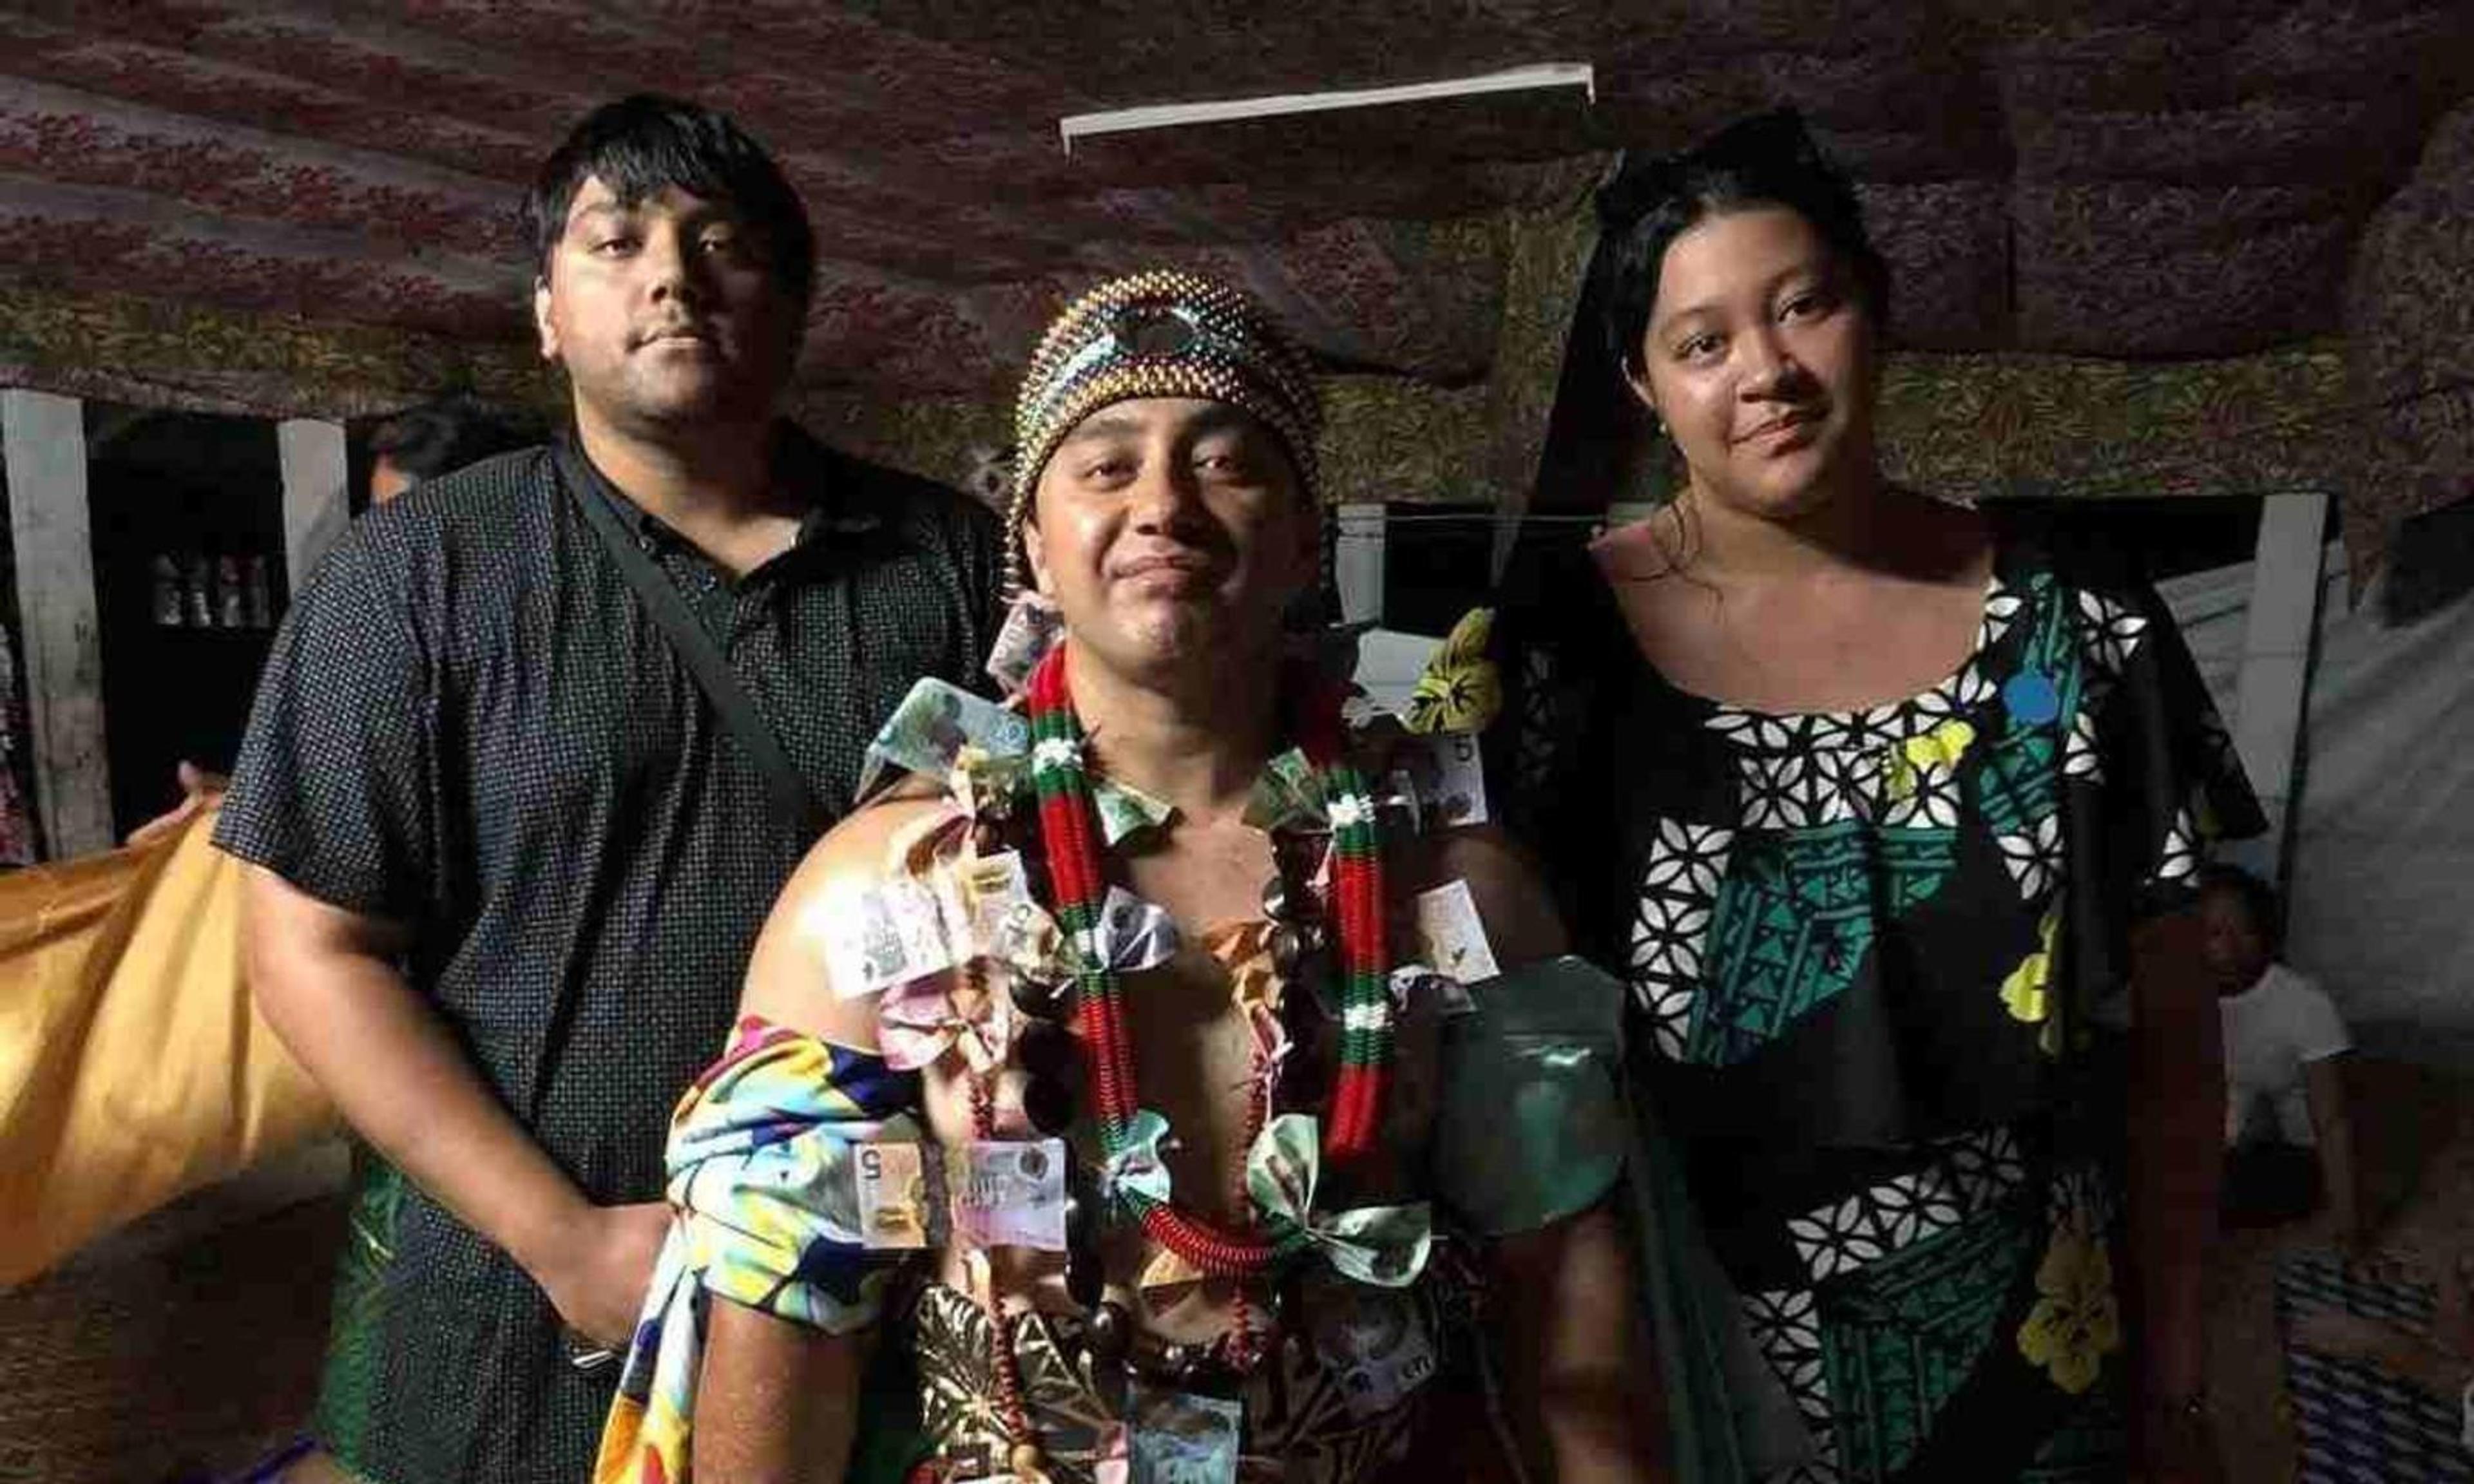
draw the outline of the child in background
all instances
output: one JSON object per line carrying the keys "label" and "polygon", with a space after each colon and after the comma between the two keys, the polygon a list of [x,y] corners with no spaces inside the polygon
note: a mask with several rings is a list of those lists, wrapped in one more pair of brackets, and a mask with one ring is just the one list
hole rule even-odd
{"label": "child in background", "polygon": [[2219,995],[2228,1100],[2223,1213],[2227,1226],[2267,1226],[2297,1219],[2326,1204],[2341,1240],[2356,1246],[2363,1234],[2351,1124],[2341,1066],[2353,1043],[2330,998],[2311,981],[2276,960],[2281,914],[2273,889],[2240,868],[2213,864],[2202,871],[2199,901],[2206,962]]}

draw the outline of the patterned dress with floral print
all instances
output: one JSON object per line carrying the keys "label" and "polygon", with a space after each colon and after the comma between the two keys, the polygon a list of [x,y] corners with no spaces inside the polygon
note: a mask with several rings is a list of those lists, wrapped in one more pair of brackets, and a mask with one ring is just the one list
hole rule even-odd
{"label": "patterned dress with floral print", "polygon": [[1767,715],[1682,693],[1645,665],[1586,549],[1532,551],[1508,589],[1494,647],[1507,705],[1487,743],[1496,796],[1554,877],[1583,950],[1630,982],[1636,1080],[1666,1136],[1681,1139],[1688,1189],[1759,1352],[1804,1424],[1777,1481],[2090,1480],[2121,1477],[2123,1440],[2120,1063],[2128,923],[2193,874],[2203,832],[2256,829],[2258,810],[2171,620],[2146,586],[2038,532],[2005,529],[1973,653],[1955,673],[1913,698],[1861,711]]}

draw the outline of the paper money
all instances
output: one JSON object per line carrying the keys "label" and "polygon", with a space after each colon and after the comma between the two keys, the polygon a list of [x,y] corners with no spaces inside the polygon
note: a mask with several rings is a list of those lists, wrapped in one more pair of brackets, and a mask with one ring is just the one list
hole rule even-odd
{"label": "paper money", "polygon": [[960,1146],[947,1165],[953,1230],[957,1239],[982,1247],[1015,1246],[1053,1252],[1066,1251],[1068,1152],[1062,1139],[974,1141]]}
{"label": "paper money", "polygon": [[1407,829],[1410,834],[1421,834],[1425,828],[1422,800],[1416,777],[1406,768],[1394,768],[1385,776],[1388,795],[1377,800],[1379,809],[1398,809],[1407,815]]}
{"label": "paper money", "polygon": [[1324,802],[1321,783],[1309,759],[1301,750],[1294,749],[1271,758],[1254,783],[1243,814],[1243,824],[1268,832],[1296,827],[1322,828]]}
{"label": "paper money", "polygon": [[875,993],[951,967],[952,960],[946,941],[942,907],[931,887],[908,876],[895,876],[865,887],[847,888],[828,894],[821,908],[826,959],[837,996],[850,998]]}
{"label": "paper money", "polygon": [[1396,755],[1397,768],[1406,774],[1415,792],[1425,827],[1453,827],[1485,824],[1490,819],[1480,743],[1472,734],[1440,733],[1412,738],[1403,744]]}
{"label": "paper money", "polygon": [[1449,975],[1437,972],[1426,965],[1414,963],[1395,967],[1390,975],[1389,986],[1394,1004],[1404,1011],[1419,1000],[1430,1000],[1437,1017],[1449,1017],[1471,1013],[1475,1010],[1474,1000],[1465,984]]}
{"label": "paper money", "polygon": [[1009,919],[1031,900],[1026,869],[1018,851],[1005,850],[982,856],[968,856],[955,861],[938,872],[938,899],[952,958],[958,962],[973,957],[999,957]]}
{"label": "paper money", "polygon": [[1415,904],[1418,931],[1423,949],[1419,960],[1467,986],[1493,978],[1501,973],[1466,879],[1454,881],[1418,896]]}
{"label": "paper money", "polygon": [[1042,984],[1060,984],[1078,971],[1079,956],[1069,951],[1063,934],[1053,917],[1034,902],[1023,901],[1007,910],[983,949],[984,956]]}
{"label": "paper money", "polygon": [[935,677],[918,681],[868,745],[858,790],[863,796],[869,793],[885,769],[894,766],[945,781],[966,744],[995,758],[1027,754],[1031,743],[1028,719]]}
{"label": "paper money", "polygon": [[1234,1484],[1239,1459],[1242,1409],[1236,1400],[1193,1395],[1137,1383],[1129,1392],[1128,1454],[1130,1484]]}
{"label": "paper money", "polygon": [[1065,634],[1061,612],[1047,599],[1028,589],[1015,599],[995,639],[983,669],[1009,696],[1025,688],[1031,671]]}
{"label": "paper money", "polygon": [[1104,897],[1094,935],[1100,959],[1108,967],[1125,973],[1154,969],[1174,958],[1182,941],[1175,922],[1164,909],[1112,883]]}
{"label": "paper money", "polygon": [[910,1141],[867,1142],[857,1146],[853,1167],[861,1240],[870,1250],[918,1250],[931,1246],[935,1207],[932,1166],[923,1144]]}
{"label": "paper money", "polygon": [[1104,778],[1095,779],[1092,791],[1094,807],[1101,824],[1104,843],[1111,848],[1139,833],[1167,824],[1176,813],[1175,807],[1127,784]]}
{"label": "paper money", "polygon": [[1434,1376],[1438,1368],[1437,1352],[1418,1299],[1412,1294],[1358,1285],[1324,1284],[1317,1286],[1308,1323],[1311,1341],[1326,1368],[1338,1377],[1342,1401],[1352,1416],[1364,1418],[1387,1411]]}

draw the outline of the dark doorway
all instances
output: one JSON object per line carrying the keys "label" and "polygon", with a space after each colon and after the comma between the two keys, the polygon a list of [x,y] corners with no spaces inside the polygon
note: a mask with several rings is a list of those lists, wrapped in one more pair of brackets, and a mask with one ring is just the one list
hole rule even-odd
{"label": "dark doorway", "polygon": [[260,419],[155,411],[90,401],[85,408],[90,514],[103,662],[106,730],[115,830],[123,834],[178,801],[175,768],[182,759],[228,773],[235,756],[259,674],[286,601],[280,469],[275,425]]}

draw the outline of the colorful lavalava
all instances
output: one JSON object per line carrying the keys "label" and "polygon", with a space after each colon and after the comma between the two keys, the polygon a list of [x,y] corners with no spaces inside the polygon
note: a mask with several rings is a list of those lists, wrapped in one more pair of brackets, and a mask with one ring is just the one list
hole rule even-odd
{"label": "colorful lavalava", "polygon": [[664,1484],[687,1478],[708,1298],[713,1295],[830,1333],[851,1333],[875,1322],[899,1254],[868,1251],[863,1239],[853,1165],[861,1145],[923,1139],[910,1110],[920,1099],[916,1074],[896,1071],[879,1056],[840,1047],[749,1016],[739,1023],[727,1054],[693,1084],[674,1114],[668,1148],[673,1223],[660,1256],[605,1429],[594,1477],[596,1484]]}

